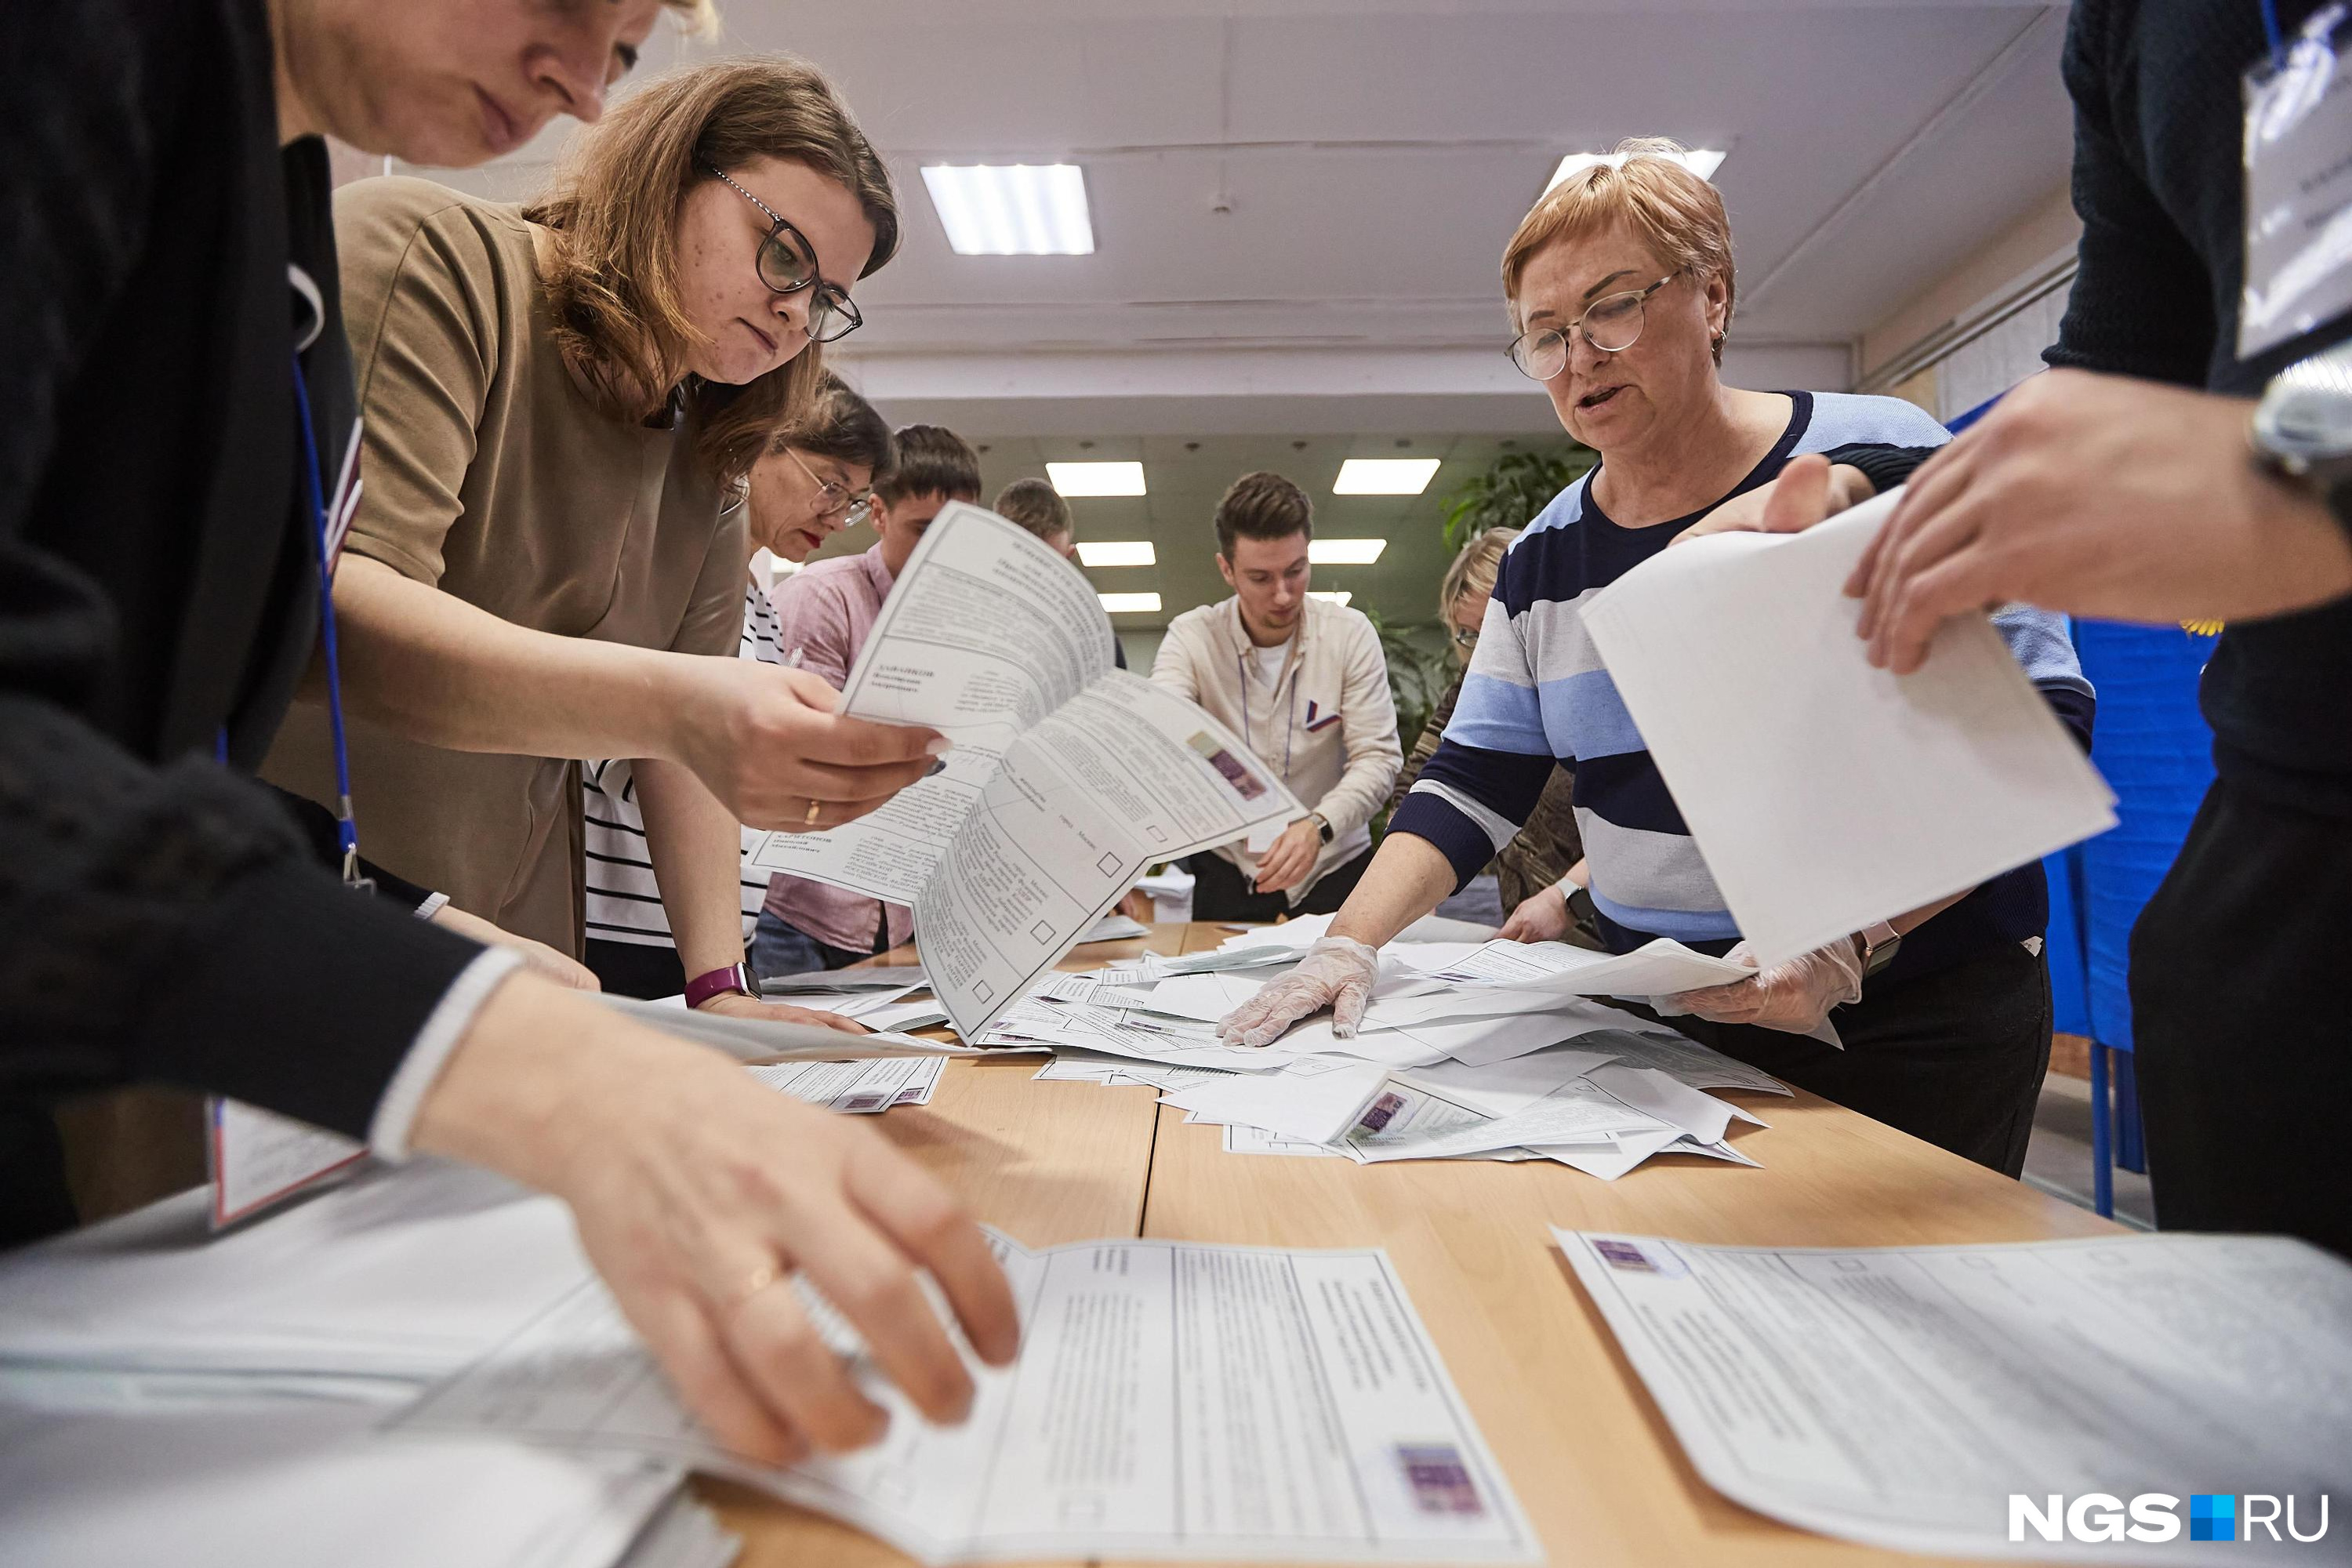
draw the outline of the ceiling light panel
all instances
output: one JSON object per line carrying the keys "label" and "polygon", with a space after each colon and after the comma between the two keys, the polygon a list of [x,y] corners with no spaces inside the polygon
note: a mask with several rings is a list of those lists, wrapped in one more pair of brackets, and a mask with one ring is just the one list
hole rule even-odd
{"label": "ceiling light panel", "polygon": [[1332,490],[1335,495],[1389,495],[1417,496],[1424,491],[1441,464],[1436,458],[1349,458],[1345,460]]}
{"label": "ceiling light panel", "polygon": [[1335,565],[1366,565],[1377,563],[1389,542],[1384,538],[1353,539],[1316,539],[1310,540],[1309,559],[1311,563]]}
{"label": "ceiling light panel", "polygon": [[1132,593],[1100,593],[1097,596],[1103,609],[1108,614],[1157,613],[1161,610],[1161,595],[1156,592],[1136,592]]}
{"label": "ceiling light panel", "polygon": [[1349,603],[1352,597],[1351,591],[1312,591],[1307,596],[1345,606]]}
{"label": "ceiling light panel", "polygon": [[1083,175],[1079,165],[1061,163],[1045,165],[925,165],[920,172],[952,248],[958,255],[1088,255],[1095,249]]}
{"label": "ceiling light panel", "polygon": [[1156,564],[1156,553],[1153,541],[1130,541],[1081,542],[1076,546],[1081,562],[1086,567],[1149,567]]}
{"label": "ceiling light panel", "polygon": [[1147,494],[1143,468],[1139,461],[1087,461],[1080,462],[1050,462],[1046,464],[1049,479],[1056,491],[1065,498],[1139,497]]}
{"label": "ceiling light panel", "polygon": [[[1623,154],[1612,153],[1570,153],[1561,159],[1545,187],[1547,192],[1570,176],[1597,165],[1619,166],[1624,162]],[[1675,160],[1702,179],[1710,180],[1728,154],[1725,150],[1691,149]]]}

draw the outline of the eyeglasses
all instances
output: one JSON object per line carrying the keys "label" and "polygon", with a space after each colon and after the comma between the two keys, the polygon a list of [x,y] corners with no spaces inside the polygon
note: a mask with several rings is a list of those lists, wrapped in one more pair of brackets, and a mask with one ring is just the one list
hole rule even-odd
{"label": "eyeglasses", "polygon": [[1593,302],[1580,318],[1563,328],[1549,328],[1521,333],[1506,351],[1522,374],[1538,382],[1548,382],[1560,374],[1568,363],[1571,336],[1580,331],[1589,345],[1601,353],[1617,353],[1634,345],[1643,330],[1646,300],[1679,274],[1670,274],[1643,289],[1612,294]]}
{"label": "eyeglasses", "polygon": [[821,518],[844,510],[859,514],[854,521],[863,521],[863,513],[870,506],[871,489],[854,495],[845,485],[821,478],[790,446],[782,449],[816,488],[818,494],[814,514]]}
{"label": "eyeglasses", "polygon": [[1452,629],[1451,636],[1454,646],[1464,650],[1474,650],[1479,639],[1480,632],[1478,628],[1465,628],[1457,626]]}
{"label": "eyeglasses", "polygon": [[807,314],[807,337],[813,342],[836,342],[862,325],[862,316],[843,289],[821,280],[813,247],[794,226],[717,167],[705,164],[705,171],[743,196],[771,220],[772,226],[758,249],[755,266],[762,285],[780,296],[812,290]]}

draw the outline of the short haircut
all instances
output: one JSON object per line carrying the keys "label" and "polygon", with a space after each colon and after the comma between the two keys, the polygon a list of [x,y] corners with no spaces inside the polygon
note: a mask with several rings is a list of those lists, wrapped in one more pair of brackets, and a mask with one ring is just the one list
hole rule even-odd
{"label": "short haircut", "polygon": [[[1690,270],[1703,281],[1720,276],[1726,285],[1726,334],[1736,300],[1736,279],[1729,223],[1719,192],[1676,160],[1686,151],[1667,138],[1633,138],[1617,144],[1622,164],[1597,163],[1567,178],[1546,194],[1525,216],[1507,246],[1502,263],[1504,291],[1517,330],[1519,290],[1528,266],[1537,254],[1561,241],[1588,238],[1621,222],[1643,238],[1665,267]],[[1715,359],[1720,363],[1722,339],[1714,343]]]}
{"label": "short haircut", "polygon": [[992,510],[1039,538],[1050,542],[1055,535],[1074,534],[1074,521],[1066,502],[1047,480],[1025,477],[1010,482],[998,493]]}
{"label": "short haircut", "polygon": [[828,370],[802,416],[781,430],[772,441],[770,451],[793,450],[865,468],[871,477],[869,483],[879,484],[887,479],[895,463],[895,441],[885,418],[865,399]]}
{"label": "short haircut", "polygon": [[1266,470],[1245,474],[1233,483],[1218,505],[1214,521],[1219,552],[1230,561],[1236,537],[1274,541],[1302,533],[1312,536],[1312,510],[1309,499],[1298,486],[1282,476]]}
{"label": "short haircut", "polygon": [[1438,605],[1440,622],[1450,620],[1456,602],[1466,594],[1475,594],[1482,599],[1492,595],[1503,557],[1520,532],[1517,528],[1495,527],[1481,531],[1462,548],[1442,579]]}
{"label": "short haircut", "polygon": [[941,495],[953,500],[977,501],[982,486],[977,454],[962,438],[942,426],[912,424],[896,432],[896,463],[887,479],[875,488],[885,502],[893,505],[916,496]]}

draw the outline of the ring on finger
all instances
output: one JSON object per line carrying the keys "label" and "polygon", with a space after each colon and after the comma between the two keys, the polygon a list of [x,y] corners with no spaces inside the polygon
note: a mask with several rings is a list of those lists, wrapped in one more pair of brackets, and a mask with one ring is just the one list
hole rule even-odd
{"label": "ring on finger", "polygon": [[732,1317],[752,1300],[779,1283],[784,1277],[783,1271],[774,1261],[768,1261],[751,1270],[726,1304],[726,1315]]}
{"label": "ring on finger", "polygon": [[803,819],[803,826],[814,826],[822,809],[822,804],[816,797],[811,797]]}

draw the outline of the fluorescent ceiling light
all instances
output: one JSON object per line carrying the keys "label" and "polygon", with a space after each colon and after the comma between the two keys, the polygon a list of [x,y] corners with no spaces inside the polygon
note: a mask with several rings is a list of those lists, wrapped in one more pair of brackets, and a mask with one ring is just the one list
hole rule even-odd
{"label": "fluorescent ceiling light", "polygon": [[1361,565],[1375,563],[1381,556],[1388,542],[1385,538],[1354,539],[1318,539],[1310,540],[1309,559],[1313,564]]}
{"label": "fluorescent ceiling light", "polygon": [[1353,594],[1349,591],[1335,591],[1331,592],[1315,591],[1309,594],[1309,597],[1326,601],[1340,605],[1347,605],[1350,601]]}
{"label": "fluorescent ceiling light", "polygon": [[1066,163],[1045,165],[923,165],[921,174],[952,248],[958,255],[1087,255],[1095,249],[1081,167]]}
{"label": "fluorescent ceiling light", "polygon": [[1139,497],[1147,494],[1142,463],[1139,461],[1087,461],[1079,462],[1050,462],[1046,465],[1051,484],[1064,498],[1114,497]]}
{"label": "fluorescent ceiling light", "polygon": [[1332,489],[1336,495],[1419,495],[1424,491],[1441,463],[1434,458],[1350,458],[1346,459]]}
{"label": "fluorescent ceiling light", "polygon": [[1089,567],[1117,567],[1152,566],[1156,564],[1156,555],[1153,541],[1125,541],[1121,542],[1081,542],[1076,546],[1083,565]]}
{"label": "fluorescent ceiling light", "polygon": [[[1612,153],[1570,153],[1562,158],[1546,185],[1547,192],[1571,175],[1597,165],[1620,166],[1624,160],[1623,155]],[[1692,149],[1675,160],[1703,180],[1710,180],[1728,154],[1725,150]]]}
{"label": "fluorescent ceiling light", "polygon": [[1156,592],[1136,592],[1132,593],[1103,593],[1097,595],[1105,612],[1110,614],[1137,613],[1156,613],[1161,610],[1161,595]]}

